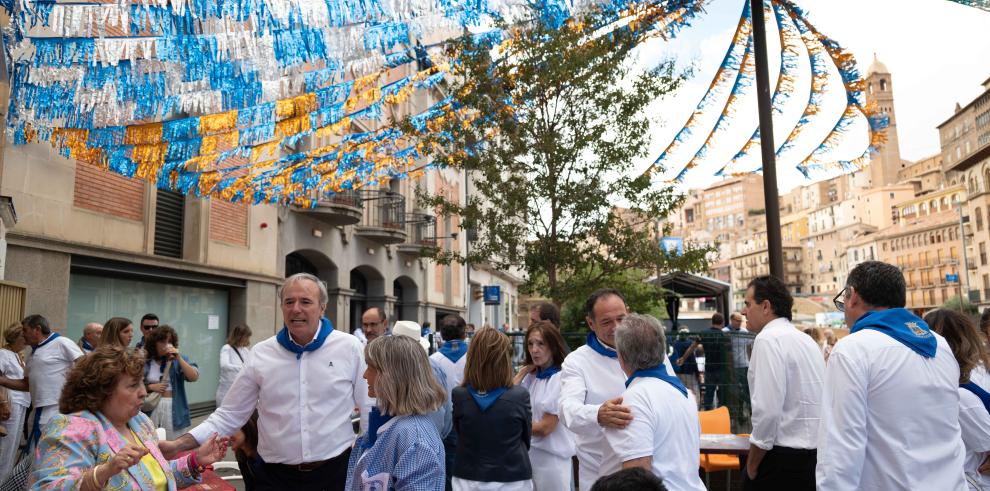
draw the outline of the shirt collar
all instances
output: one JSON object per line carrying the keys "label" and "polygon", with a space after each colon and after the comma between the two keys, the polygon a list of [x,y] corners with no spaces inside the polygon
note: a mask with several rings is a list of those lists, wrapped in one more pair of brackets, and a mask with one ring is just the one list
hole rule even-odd
{"label": "shirt collar", "polygon": [[782,328],[787,327],[793,328],[793,324],[787,319],[782,317],[779,317],[767,323],[762,330],[764,332],[770,329],[778,329]]}

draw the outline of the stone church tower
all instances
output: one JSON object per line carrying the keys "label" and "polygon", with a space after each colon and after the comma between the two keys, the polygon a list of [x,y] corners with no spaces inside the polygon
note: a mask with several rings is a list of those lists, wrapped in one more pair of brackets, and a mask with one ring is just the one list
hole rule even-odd
{"label": "stone church tower", "polygon": [[891,74],[885,65],[874,56],[874,60],[867,71],[866,78],[866,101],[868,105],[875,102],[880,113],[887,115],[889,122],[886,131],[887,141],[878,152],[871,153],[867,171],[871,187],[881,186],[896,183],[898,179],[898,172],[902,167],[899,149],[892,82]]}

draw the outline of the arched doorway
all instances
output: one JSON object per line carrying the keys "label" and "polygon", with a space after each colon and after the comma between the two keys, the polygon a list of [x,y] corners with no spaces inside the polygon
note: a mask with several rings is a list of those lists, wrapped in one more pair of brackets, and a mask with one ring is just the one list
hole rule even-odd
{"label": "arched doorway", "polygon": [[393,281],[393,295],[396,299],[395,310],[391,315],[393,315],[394,320],[408,320],[420,323],[419,314],[418,288],[415,282],[407,276],[400,276]]}
{"label": "arched doorway", "polygon": [[384,280],[381,274],[373,267],[365,265],[356,267],[350,271],[349,286],[353,291],[350,301],[349,311],[350,315],[350,333],[361,327],[361,317],[364,311],[373,306],[384,308]]}

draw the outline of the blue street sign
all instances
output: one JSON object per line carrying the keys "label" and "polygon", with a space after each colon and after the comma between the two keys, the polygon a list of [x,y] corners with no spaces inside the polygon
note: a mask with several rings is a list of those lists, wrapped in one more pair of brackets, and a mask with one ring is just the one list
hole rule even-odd
{"label": "blue street sign", "polygon": [[951,283],[957,283],[959,282],[959,278],[958,274],[946,274],[945,277],[946,282]]}
{"label": "blue street sign", "polygon": [[683,255],[684,252],[683,247],[683,239],[679,237],[663,237],[660,241],[660,249],[670,255],[676,256]]}
{"label": "blue street sign", "polygon": [[488,286],[484,286],[483,289],[484,303],[487,305],[499,305],[501,302],[501,293],[499,285],[490,285]]}

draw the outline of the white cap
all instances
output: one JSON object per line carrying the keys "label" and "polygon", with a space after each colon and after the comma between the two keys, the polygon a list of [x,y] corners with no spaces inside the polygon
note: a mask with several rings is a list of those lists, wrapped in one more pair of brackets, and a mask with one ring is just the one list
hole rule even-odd
{"label": "white cap", "polygon": [[392,336],[405,336],[418,341],[423,348],[428,351],[429,347],[429,341],[421,337],[421,328],[419,324],[413,321],[398,321],[393,325],[392,332]]}

